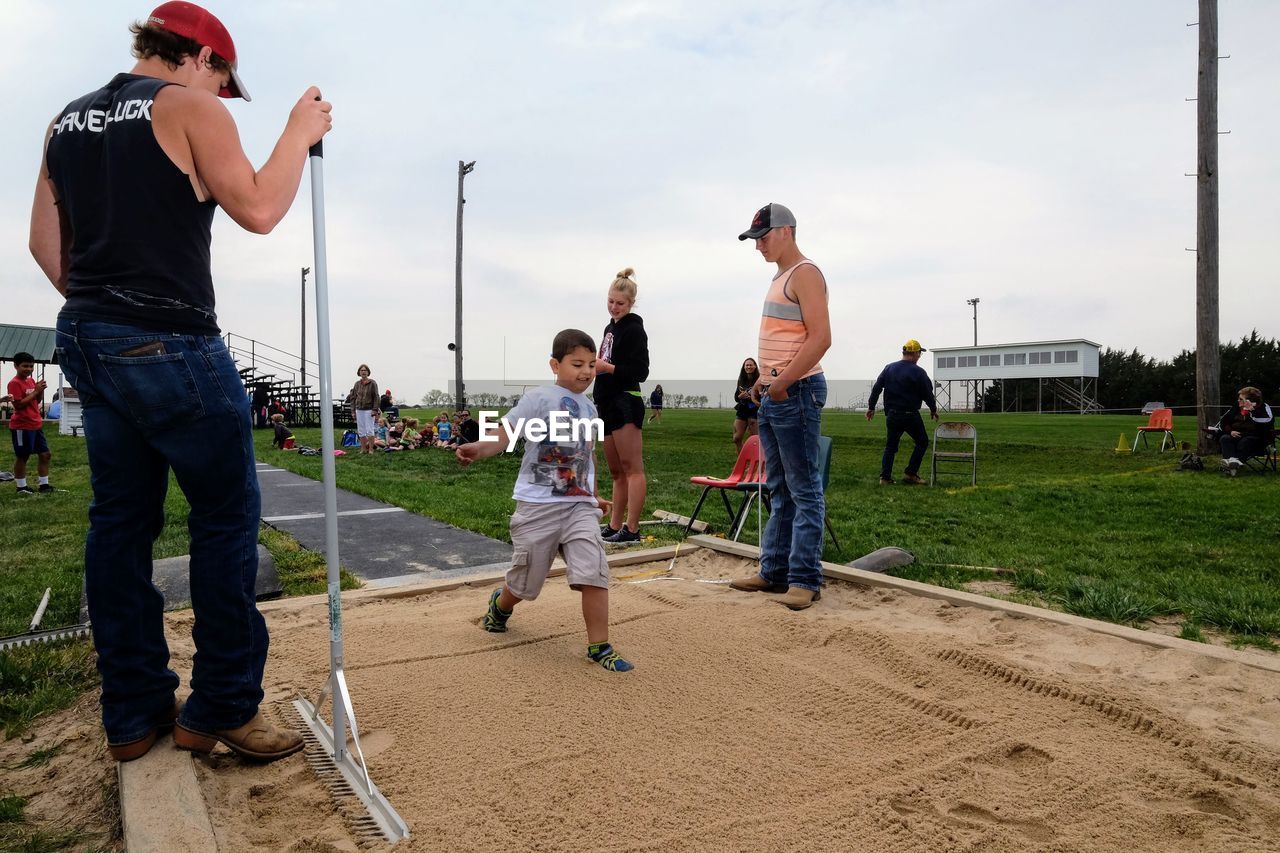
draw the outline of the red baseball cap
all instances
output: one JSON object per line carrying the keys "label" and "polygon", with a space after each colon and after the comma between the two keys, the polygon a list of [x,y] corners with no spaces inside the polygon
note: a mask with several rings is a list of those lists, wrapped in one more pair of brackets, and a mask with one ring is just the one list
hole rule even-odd
{"label": "red baseball cap", "polygon": [[237,57],[234,43],[227,29],[217,17],[207,10],[193,3],[176,0],[157,6],[150,14],[145,23],[195,41],[201,45],[210,47],[213,52],[228,62],[230,67],[230,84],[220,90],[219,95],[224,98],[241,98],[249,102],[251,98],[237,72]]}

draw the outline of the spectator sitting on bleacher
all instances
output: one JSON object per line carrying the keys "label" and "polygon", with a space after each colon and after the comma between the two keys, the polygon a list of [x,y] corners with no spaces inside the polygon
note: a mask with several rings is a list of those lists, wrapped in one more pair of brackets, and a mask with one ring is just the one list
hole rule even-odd
{"label": "spectator sitting on bleacher", "polygon": [[380,408],[384,415],[387,415],[391,421],[399,420],[400,416],[399,406],[395,405],[391,390],[385,389],[380,399]]}
{"label": "spectator sitting on bleacher", "polygon": [[274,436],[272,442],[273,446],[283,450],[292,450],[295,445],[294,435],[284,423],[284,415],[280,413],[275,413],[270,418],[274,432]]}

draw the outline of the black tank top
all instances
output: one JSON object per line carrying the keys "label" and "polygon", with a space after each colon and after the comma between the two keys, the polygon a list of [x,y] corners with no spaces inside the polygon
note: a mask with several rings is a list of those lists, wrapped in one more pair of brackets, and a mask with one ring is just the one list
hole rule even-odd
{"label": "black tank top", "polygon": [[47,149],[47,166],[72,232],[65,313],[138,326],[152,330],[188,334],[218,334],[210,262],[211,224],[217,203],[198,201],[190,178],[171,161],[154,138],[151,111],[156,93],[170,83],[150,77],[120,73],[104,87],[69,104],[55,123]]}

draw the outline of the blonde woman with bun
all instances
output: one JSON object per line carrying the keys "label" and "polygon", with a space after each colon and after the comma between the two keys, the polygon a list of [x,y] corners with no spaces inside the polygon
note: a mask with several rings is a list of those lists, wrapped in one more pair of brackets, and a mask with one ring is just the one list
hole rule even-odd
{"label": "blonde woman with bun", "polygon": [[642,427],[645,415],[645,404],[639,385],[649,377],[649,358],[647,336],[640,316],[632,312],[638,294],[633,269],[628,267],[618,273],[608,291],[607,307],[611,318],[603,334],[596,364],[596,376],[593,397],[604,426],[604,446],[606,460],[613,483],[612,514],[609,522],[602,527],[601,533],[606,542],[621,544],[639,542],[639,521],[645,500],[647,488],[643,462]]}

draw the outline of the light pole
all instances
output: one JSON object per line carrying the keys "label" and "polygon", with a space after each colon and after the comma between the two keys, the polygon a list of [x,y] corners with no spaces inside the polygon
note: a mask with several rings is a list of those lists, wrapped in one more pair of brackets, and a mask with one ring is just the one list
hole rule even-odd
{"label": "light pole", "polygon": [[306,340],[305,328],[306,324],[306,277],[311,271],[309,267],[301,267],[301,335],[300,354],[301,376],[300,389],[305,395],[306,379],[306,360],[305,356]]}
{"label": "light pole", "polygon": [[463,233],[463,206],[465,202],[463,187],[465,176],[473,170],[476,161],[465,163],[460,160],[458,164],[457,229],[456,254],[456,298],[455,339],[450,348],[454,350],[455,355],[456,411],[465,408],[465,396],[463,384],[462,357],[462,257]]}
{"label": "light pole", "polygon": [[[976,348],[978,344],[977,323],[977,306],[981,299],[976,297],[966,300],[968,305],[972,306],[973,312],[974,342]],[[975,379],[973,382],[973,404],[972,408],[976,411],[979,391],[979,380]]]}

